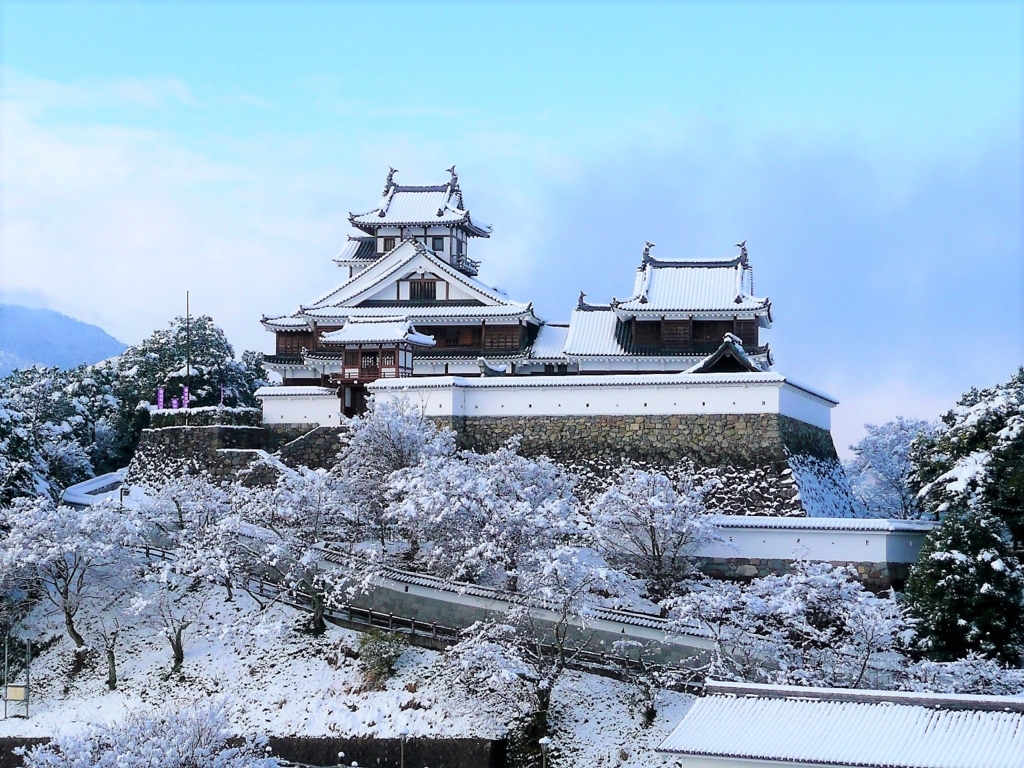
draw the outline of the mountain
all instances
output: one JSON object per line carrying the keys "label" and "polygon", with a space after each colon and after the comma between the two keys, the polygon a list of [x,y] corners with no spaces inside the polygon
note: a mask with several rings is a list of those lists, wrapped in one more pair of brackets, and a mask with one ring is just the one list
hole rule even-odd
{"label": "mountain", "polygon": [[51,310],[32,308],[0,303],[0,377],[17,368],[38,364],[67,368],[86,363],[93,363],[120,354],[126,346],[95,325],[91,325]]}

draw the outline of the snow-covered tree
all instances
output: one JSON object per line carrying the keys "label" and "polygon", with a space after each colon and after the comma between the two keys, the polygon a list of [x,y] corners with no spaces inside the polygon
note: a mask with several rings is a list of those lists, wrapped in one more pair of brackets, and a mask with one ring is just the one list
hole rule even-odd
{"label": "snow-covered tree", "polygon": [[639,579],[647,579],[651,596],[657,599],[670,595],[673,585],[694,573],[690,558],[699,547],[718,538],[704,503],[708,488],[714,481],[696,485],[690,477],[680,478],[674,483],[663,474],[631,469],[621,472],[616,483],[599,496],[590,507],[588,515],[594,527],[599,548],[611,564]]}
{"label": "snow-covered tree", "polygon": [[465,685],[475,692],[483,691],[519,706],[522,714],[532,716],[542,732],[550,711],[552,693],[563,672],[590,643],[588,628],[598,608],[614,606],[637,597],[637,585],[622,574],[609,567],[597,553],[591,550],[560,546],[552,549],[531,551],[521,581],[524,602],[494,620],[477,623],[464,631],[461,641],[447,651],[446,661]]}
{"label": "snow-covered tree", "polygon": [[225,587],[227,601],[232,601],[234,585],[244,571],[244,556],[239,540],[241,521],[234,508],[232,496],[226,489],[212,483],[204,476],[183,475],[171,479],[156,489],[144,489],[139,505],[142,514],[159,543],[172,551],[176,570],[180,573]]}
{"label": "snow-covered tree", "polygon": [[0,504],[16,496],[43,494],[56,498],[64,488],[92,476],[97,471],[108,471],[119,459],[117,440],[112,431],[118,404],[113,396],[111,365],[102,363],[95,366],[81,366],[72,370],[38,367],[17,370],[0,380],[0,463],[8,465],[0,477]]}
{"label": "snow-covered tree", "polygon": [[173,660],[172,672],[178,670],[184,662],[184,652],[189,630],[196,624],[205,606],[206,595],[204,591],[197,588],[201,582],[198,578],[181,570],[178,561],[172,558],[168,560],[152,561],[141,585],[132,602],[132,613],[145,623],[155,628],[159,634],[167,640],[171,648]]}
{"label": "snow-covered tree", "polygon": [[487,455],[464,451],[455,456],[436,455],[391,476],[388,489],[392,502],[387,514],[410,541],[424,544],[424,566],[433,573],[449,578],[501,585],[509,591],[517,591],[527,556],[578,538],[581,532],[573,491],[574,479],[547,458],[531,459],[518,455],[516,440]]}
{"label": "snow-covered tree", "polygon": [[44,597],[61,613],[68,635],[79,650],[85,647],[85,640],[75,624],[81,613],[110,591],[123,588],[134,566],[132,547],[141,544],[142,523],[129,508],[121,509],[106,500],[80,511],[57,505],[44,496],[31,499],[19,499],[9,509],[3,510],[1,522],[8,534],[0,543],[0,574],[7,578],[19,579],[29,586],[40,584]]}
{"label": "snow-covered tree", "polygon": [[928,536],[908,579],[905,595],[911,615],[916,619],[917,645],[926,657],[938,661],[955,661],[972,653],[1007,664],[1020,664],[1024,650],[1024,570],[1011,550],[1009,534],[1004,523],[979,505],[970,511],[948,510],[940,527]]}
{"label": "snow-covered tree", "polygon": [[910,457],[911,444],[918,438],[931,439],[935,426],[928,421],[900,417],[883,425],[865,424],[866,436],[850,447],[855,457],[843,465],[855,496],[870,517],[907,519],[920,517],[921,509],[909,479],[913,469]]}
{"label": "snow-covered tree", "polygon": [[707,674],[726,679],[783,684],[834,687],[857,687],[874,684],[893,671],[892,664],[901,660],[897,652],[901,642],[906,639],[907,624],[898,601],[868,593],[846,568],[838,568],[826,563],[797,563],[792,573],[753,580],[745,585],[726,582],[711,582],[667,603],[673,623],[682,632],[697,626],[707,632],[715,644],[705,667]]}
{"label": "snow-covered tree", "polygon": [[440,429],[425,417],[420,409],[407,399],[378,403],[371,397],[366,414],[350,419],[336,470],[344,477],[344,487],[350,508],[357,512],[359,525],[379,542],[382,549],[387,546],[390,535],[391,518],[388,513],[387,482],[392,474],[436,457],[450,456],[455,450],[454,433],[449,429]]}
{"label": "snow-covered tree", "polygon": [[265,754],[266,738],[234,735],[229,718],[229,708],[223,699],[192,706],[182,710],[155,714],[137,712],[129,714],[123,722],[110,726],[94,726],[70,735],[59,735],[47,744],[28,748],[24,758],[25,768],[200,768],[277,768],[281,762]]}
{"label": "snow-covered tree", "polygon": [[[145,426],[145,416],[140,416],[138,404],[155,402],[157,388],[164,385],[166,398],[179,397],[188,379],[192,383],[189,393],[190,405],[194,407],[218,405],[223,387],[225,406],[258,406],[253,394],[265,378],[258,353],[244,353],[241,361],[235,359],[234,350],[223,331],[209,316],[191,317],[187,331],[185,317],[176,317],[167,328],[158,330],[139,344],[128,347],[119,358],[115,388],[115,393],[121,404],[118,427],[132,447],[137,440],[139,431]],[[191,357],[191,372],[186,366]]]}
{"label": "snow-covered tree", "polygon": [[351,534],[353,527],[352,517],[339,480],[333,472],[305,468],[293,469],[280,465],[277,485],[273,488],[235,489],[235,505],[249,525],[237,538],[243,557],[247,560],[250,573],[275,583],[280,590],[280,597],[309,605],[311,609],[310,630],[318,634],[326,630],[324,615],[329,595],[344,580],[337,577],[336,569],[322,558],[319,547],[328,542],[345,541]]}
{"label": "snow-covered tree", "polygon": [[933,436],[926,436],[915,442],[910,455],[915,469],[910,478],[924,509],[941,514],[951,509],[974,509],[982,505],[1005,522],[1017,545],[1024,543],[1024,367],[1007,382],[984,390],[972,389],[963,395],[957,406],[942,417],[942,423]]}
{"label": "snow-covered tree", "polygon": [[1019,696],[1024,693],[1024,669],[1005,667],[996,661],[971,653],[964,658],[948,662],[921,660],[909,666],[900,687],[906,690],[926,692],[980,695]]}

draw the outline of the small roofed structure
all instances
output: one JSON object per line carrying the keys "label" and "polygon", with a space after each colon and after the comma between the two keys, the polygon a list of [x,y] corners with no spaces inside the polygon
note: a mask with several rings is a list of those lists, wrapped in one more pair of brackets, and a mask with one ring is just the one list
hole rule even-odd
{"label": "small roofed structure", "polygon": [[764,364],[759,364],[752,360],[743,349],[742,339],[728,332],[724,337],[721,346],[713,353],[685,372],[690,374],[713,373],[730,373],[753,372],[759,373],[767,370],[771,363],[770,354]]}
{"label": "small roofed structure", "polygon": [[821,765],[867,768],[1020,768],[1024,763],[1024,700],[997,696],[976,696],[764,685],[708,681],[704,696],[695,700],[679,723],[658,749],[677,757],[684,768],[758,768]]}

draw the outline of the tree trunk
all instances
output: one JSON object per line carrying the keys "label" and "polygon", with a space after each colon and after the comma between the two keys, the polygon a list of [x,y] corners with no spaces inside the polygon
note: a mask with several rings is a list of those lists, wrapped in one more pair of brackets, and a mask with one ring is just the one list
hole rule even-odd
{"label": "tree trunk", "polygon": [[232,583],[230,578],[225,578],[224,583],[226,590],[227,594],[226,598],[226,602],[233,602],[233,588]]}
{"label": "tree trunk", "polygon": [[73,615],[67,611],[65,611],[65,623],[68,634],[75,644],[77,649],[80,651],[84,648],[85,644],[84,638],[82,636],[76,629],[74,625]]}
{"label": "tree trunk", "polygon": [[107,681],[108,689],[112,691],[116,689],[117,683],[117,678],[115,657],[115,653],[113,649],[108,647],[106,650],[108,673]]}
{"label": "tree trunk", "polygon": [[312,607],[313,611],[311,625],[312,632],[317,635],[322,634],[327,631],[324,616],[324,601],[322,596],[318,593],[314,591],[311,597]]}
{"label": "tree trunk", "polygon": [[175,631],[174,635],[169,640],[172,647],[174,664],[171,671],[176,671],[182,666],[184,658],[183,645],[183,635],[184,627],[179,626]]}

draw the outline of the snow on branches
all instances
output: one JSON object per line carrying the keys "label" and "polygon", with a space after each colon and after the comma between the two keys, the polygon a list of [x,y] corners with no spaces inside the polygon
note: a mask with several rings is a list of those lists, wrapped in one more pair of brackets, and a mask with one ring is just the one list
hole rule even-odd
{"label": "snow on branches", "polygon": [[192,706],[179,712],[169,711],[158,714],[131,713],[123,722],[109,727],[95,726],[70,736],[59,736],[49,743],[25,750],[24,763],[27,768],[192,768],[199,765],[205,768],[276,768],[282,764],[265,753],[266,738],[256,737],[237,738],[232,731],[228,716],[228,705],[222,700]]}
{"label": "snow on branches", "polygon": [[900,667],[899,643],[908,638],[908,625],[898,601],[877,596],[865,590],[847,570],[824,563],[797,563],[792,573],[753,580],[745,585],[723,582],[709,582],[686,595],[668,602],[673,623],[683,632],[695,625],[707,632],[714,644],[707,668],[707,675],[724,679],[781,684],[850,688],[884,684],[885,676]]}
{"label": "snow on branches", "polygon": [[598,547],[612,564],[636,578],[648,580],[653,597],[667,596],[678,582],[694,574],[691,557],[699,547],[719,538],[710,522],[704,500],[709,490],[721,483],[715,478],[697,485],[690,477],[680,477],[674,484],[666,475],[634,469],[626,469],[620,473],[618,480],[595,500],[587,513],[593,526]]}
{"label": "snow on branches", "polygon": [[855,496],[869,517],[909,519],[921,517],[921,509],[914,490],[910,487],[909,478],[914,468],[909,455],[912,443],[919,438],[927,440],[934,436],[935,426],[927,421],[900,417],[883,425],[865,424],[866,436],[850,447],[855,457],[843,465]]}

